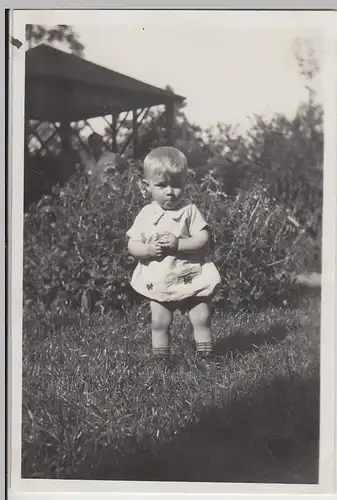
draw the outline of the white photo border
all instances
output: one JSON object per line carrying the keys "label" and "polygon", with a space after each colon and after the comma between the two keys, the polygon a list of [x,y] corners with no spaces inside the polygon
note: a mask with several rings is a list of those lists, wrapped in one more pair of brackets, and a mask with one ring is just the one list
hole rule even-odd
{"label": "white photo border", "polygon": [[[337,443],[335,416],[337,412],[336,383],[337,376],[336,363],[336,281],[337,211],[336,195],[337,191],[337,157],[336,150],[337,128],[337,35],[335,26],[337,15],[334,11],[327,22],[326,39],[327,43],[324,70],[325,102],[324,111],[324,170],[322,302],[321,339],[321,382],[321,417],[320,457],[320,485],[308,485],[168,483],[113,481],[68,481],[21,479],[21,407],[22,301],[23,203],[24,81],[25,48],[18,49],[10,45],[9,97],[10,97],[8,134],[9,156],[8,183],[8,233],[9,281],[8,285],[9,299],[9,379],[10,383],[9,406],[10,414],[8,423],[10,431],[9,456],[8,470],[10,479],[9,486],[9,498],[14,500],[59,497],[67,500],[84,497],[88,499],[96,498],[98,493],[101,498],[123,498],[132,494],[157,496],[161,498],[172,498],[172,494],[190,494],[205,497],[213,493],[231,498],[239,493],[242,499],[261,494],[277,494],[279,498],[301,495],[301,498],[333,498],[336,491],[336,480],[335,476]],[[61,10],[29,11],[11,10],[10,36],[24,41],[24,25],[41,15],[43,24],[48,24],[44,19],[59,18]],[[78,10],[62,11],[67,17],[78,16]]]}

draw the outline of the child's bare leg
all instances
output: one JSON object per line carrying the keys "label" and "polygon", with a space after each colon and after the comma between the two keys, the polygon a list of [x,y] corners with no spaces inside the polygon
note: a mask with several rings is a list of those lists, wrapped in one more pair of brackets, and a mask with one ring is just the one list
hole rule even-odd
{"label": "child's bare leg", "polygon": [[206,301],[204,302],[200,302],[189,310],[189,317],[193,327],[194,331],[194,339],[195,337],[197,351],[208,352],[212,352],[212,342],[211,319],[211,311],[210,304]]}
{"label": "child's bare leg", "polygon": [[170,345],[169,328],[171,324],[172,320],[172,311],[159,302],[151,301],[150,305],[151,309],[152,321],[152,346],[153,354],[162,356],[169,357],[170,353]]}

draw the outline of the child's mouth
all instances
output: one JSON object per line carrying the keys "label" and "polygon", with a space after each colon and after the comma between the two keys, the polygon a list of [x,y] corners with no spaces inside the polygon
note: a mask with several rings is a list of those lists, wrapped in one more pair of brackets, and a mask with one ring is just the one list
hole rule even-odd
{"label": "child's mouth", "polygon": [[176,202],[176,200],[172,199],[168,200],[165,201],[165,206],[170,207],[170,206],[174,206]]}

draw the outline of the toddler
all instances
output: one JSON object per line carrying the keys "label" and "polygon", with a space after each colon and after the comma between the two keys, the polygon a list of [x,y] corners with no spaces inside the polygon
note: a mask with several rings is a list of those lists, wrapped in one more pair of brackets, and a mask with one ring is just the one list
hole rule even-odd
{"label": "toddler", "polygon": [[220,276],[214,264],[206,259],[207,246],[210,240],[210,232],[207,224],[197,207],[190,201],[184,197],[184,192],[187,170],[187,160],[183,153],[172,147],[159,147],[148,154],[144,161],[144,185],[154,201],[144,207],[136,217],[132,226],[127,232],[129,253],[139,261],[132,277],[131,285],[136,291],[150,300],[152,323],[152,346],[154,358],[169,366],[170,344],[169,330],[174,310],[180,309],[183,313],[187,312],[193,327],[198,360],[212,360],[211,303],[211,298],[221,281]]}

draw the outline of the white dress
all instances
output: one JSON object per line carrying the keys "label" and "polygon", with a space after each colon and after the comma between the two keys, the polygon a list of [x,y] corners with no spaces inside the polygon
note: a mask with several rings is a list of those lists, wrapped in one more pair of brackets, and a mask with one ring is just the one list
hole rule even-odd
{"label": "white dress", "polygon": [[[205,259],[204,252],[189,254],[168,255],[160,259],[150,259],[139,261],[131,280],[131,285],[139,294],[160,302],[179,301],[191,297],[206,297],[212,295],[221,282],[220,276],[214,264]],[[184,201],[178,210],[165,210],[155,202],[146,205],[137,216],[132,226],[125,234],[132,239],[148,243],[156,239],[160,233],[169,231],[179,238],[189,238],[206,228],[207,224],[197,207],[189,201]]]}

